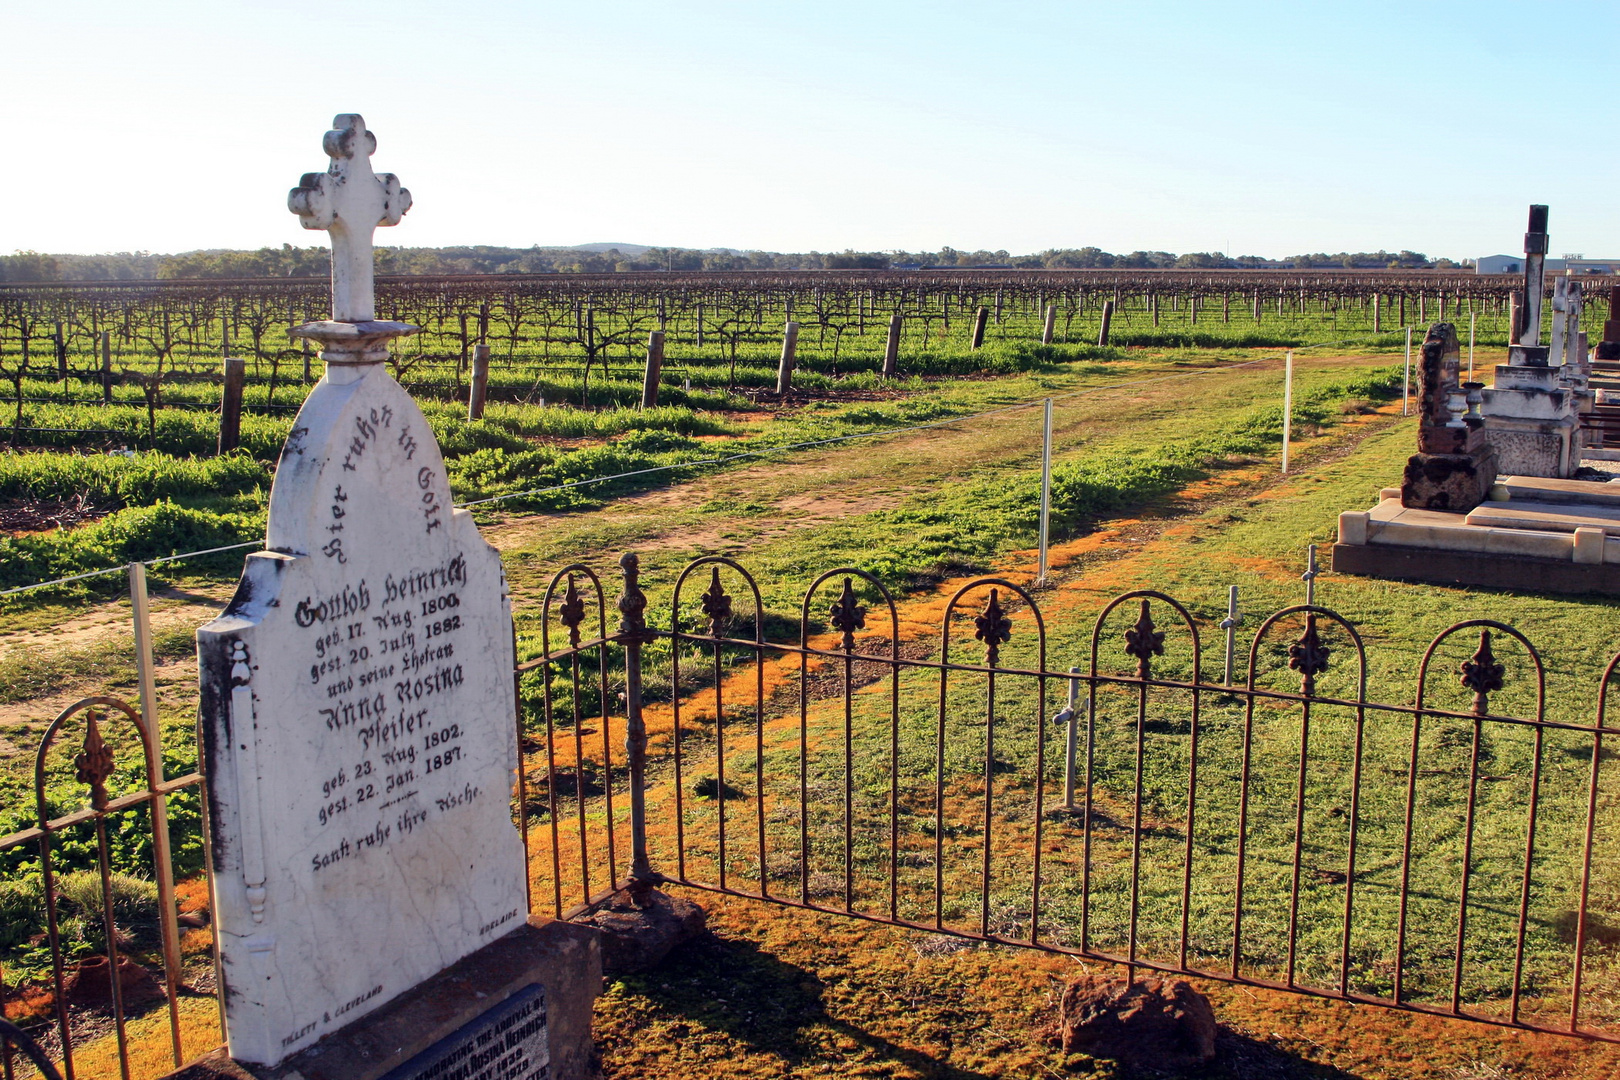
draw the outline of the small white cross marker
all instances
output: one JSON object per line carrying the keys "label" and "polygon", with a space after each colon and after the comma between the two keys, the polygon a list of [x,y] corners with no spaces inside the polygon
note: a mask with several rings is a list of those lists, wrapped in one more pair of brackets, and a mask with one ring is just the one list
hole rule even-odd
{"label": "small white cross marker", "polygon": [[369,322],[375,319],[373,233],[376,227],[397,225],[411,206],[411,196],[393,173],[373,174],[370,159],[377,142],[359,114],[339,114],[323,140],[323,148],[332,161],[326,173],[305,173],[298,187],[289,191],[288,204],[305,229],[330,231],[332,246],[332,319],[339,322]]}

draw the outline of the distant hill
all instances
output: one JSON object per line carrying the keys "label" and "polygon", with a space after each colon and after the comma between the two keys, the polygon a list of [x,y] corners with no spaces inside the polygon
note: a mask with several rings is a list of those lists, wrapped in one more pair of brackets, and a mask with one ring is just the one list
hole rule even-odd
{"label": "distant hill", "polygon": [[568,249],[562,250],[573,250],[600,254],[615,250],[623,255],[633,258],[641,256],[651,249],[651,245],[644,245],[629,243],[614,243],[599,242],[575,245]]}

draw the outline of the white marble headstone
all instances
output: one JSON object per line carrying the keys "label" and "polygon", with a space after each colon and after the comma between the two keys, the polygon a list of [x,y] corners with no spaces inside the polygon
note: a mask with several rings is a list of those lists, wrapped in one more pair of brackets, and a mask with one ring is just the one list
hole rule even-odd
{"label": "white marble headstone", "polygon": [[218,934],[230,1056],[242,1061],[273,1065],[522,924],[527,909],[524,853],[509,810],[517,760],[512,619],[500,558],[464,511],[453,511],[442,456],[420,411],[381,364],[332,365],[306,401],[282,454],[271,496],[267,550],[250,556],[237,594],[224,614],[199,631],[202,725],[210,807]]}

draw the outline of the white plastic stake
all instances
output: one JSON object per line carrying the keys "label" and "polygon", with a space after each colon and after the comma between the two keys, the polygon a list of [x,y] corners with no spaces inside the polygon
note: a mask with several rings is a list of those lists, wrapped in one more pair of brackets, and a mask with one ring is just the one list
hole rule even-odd
{"label": "white plastic stake", "polygon": [[1319,574],[1316,555],[1317,545],[1313,543],[1308,545],[1307,560],[1307,569],[1302,575],[1301,579],[1306,585],[1306,606],[1314,606],[1314,599],[1315,581]]}
{"label": "white plastic stake", "polygon": [[[1078,740],[1078,725],[1081,708],[1079,700],[1079,678],[1070,678],[1067,707],[1058,714],[1058,719],[1066,724],[1066,736],[1064,798],[1065,809],[1073,811],[1075,807],[1075,792],[1077,780],[1076,759]],[[1070,676],[1078,676],[1079,667],[1069,667]]]}
{"label": "white plastic stake", "polygon": [[1469,347],[1468,376],[1468,381],[1473,381],[1474,366],[1475,339],[1477,327],[1477,312],[1471,312],[1470,324]]}
{"label": "white plastic stake", "polygon": [[1291,407],[1293,364],[1293,350],[1288,350],[1285,355],[1285,377],[1282,432],[1282,450],[1281,473],[1287,475],[1289,462],[1289,446],[1291,434]]}
{"label": "white plastic stake", "polygon": [[1048,553],[1050,534],[1052,444],[1053,432],[1053,405],[1051,397],[1044,400],[1043,417],[1043,434],[1039,558],[1037,586],[1043,587],[1047,584],[1048,568]]}
{"label": "white plastic stake", "polygon": [[1411,350],[1412,331],[1411,327],[1405,327],[1405,372],[1403,378],[1403,416],[1408,415],[1409,409]]}
{"label": "white plastic stake", "polygon": [[1236,631],[1242,620],[1238,607],[1238,585],[1230,585],[1229,590],[1228,609],[1226,618],[1218,625],[1226,632],[1225,649],[1224,684],[1228,686],[1232,685],[1235,642]]}

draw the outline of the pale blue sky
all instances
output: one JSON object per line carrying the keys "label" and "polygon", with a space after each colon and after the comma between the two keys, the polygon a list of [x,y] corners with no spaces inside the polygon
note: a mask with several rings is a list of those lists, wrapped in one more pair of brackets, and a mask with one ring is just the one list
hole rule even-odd
{"label": "pale blue sky", "polygon": [[1549,202],[1553,251],[1620,256],[1620,140],[1602,129],[1612,121],[1620,6],[1610,2],[1208,3],[1138,0],[1131,3],[645,2],[598,3],[236,2],[13,0],[0,6],[0,117],[8,158],[0,178],[0,249],[90,252],[314,243],[283,204],[301,172],[325,167],[319,139],[335,112],[361,111],[380,141],[374,165],[398,173],[416,201],[402,226],[378,234],[387,243],[541,245],[607,241],[785,250],[1098,247],[1267,254],[1407,247],[1453,258],[1519,249],[1527,203]]}

